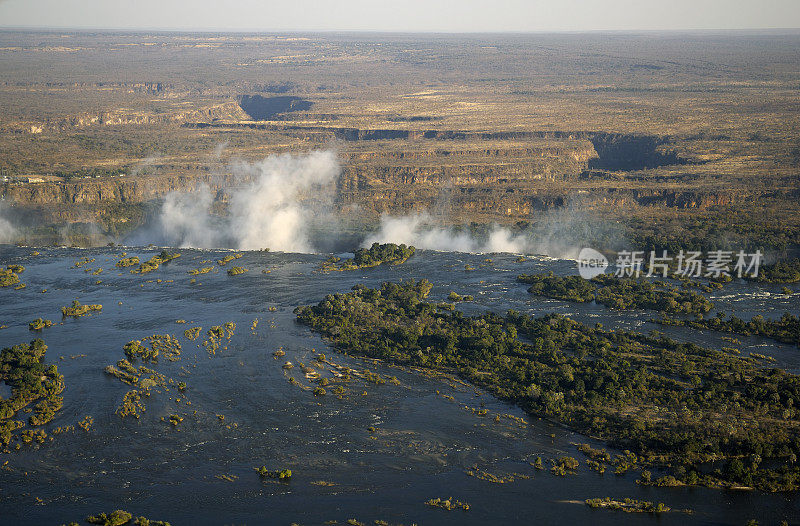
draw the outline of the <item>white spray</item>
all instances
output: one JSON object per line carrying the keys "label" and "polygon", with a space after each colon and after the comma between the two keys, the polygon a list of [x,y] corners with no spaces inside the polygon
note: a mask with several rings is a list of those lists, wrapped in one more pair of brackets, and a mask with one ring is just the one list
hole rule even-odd
{"label": "white spray", "polygon": [[[332,209],[336,180],[341,170],[334,151],[325,150],[299,155],[272,155],[258,162],[237,161],[228,165],[228,171],[241,186],[228,191],[229,198],[227,218],[212,214],[211,209],[216,200],[208,186],[202,186],[191,193],[172,193],[165,198],[160,217],[160,232],[163,242],[175,246],[202,248],[228,247],[245,250],[268,248],[279,251],[312,253],[316,250],[310,239],[311,233],[321,227],[335,235],[337,223]],[[376,242],[404,243],[422,249],[477,253],[502,252],[524,254],[541,254],[562,258],[575,258],[582,247],[603,246],[610,240],[622,239],[621,232],[590,214],[581,202],[571,202],[562,208],[546,212],[536,218],[532,227],[519,232],[495,224],[480,236],[466,230],[442,225],[445,213],[420,213],[403,216],[382,215],[379,230],[364,239],[364,247]]]}
{"label": "white spray", "polygon": [[251,182],[230,192],[229,215],[226,220],[215,220],[210,209],[214,200],[208,187],[204,185],[191,194],[171,193],[166,198],[161,212],[160,223],[163,236],[169,243],[184,247],[207,248],[226,246],[244,250],[268,248],[288,252],[313,252],[309,239],[310,227],[319,220],[331,203],[334,185],[340,169],[335,153],[331,151],[315,151],[304,155],[272,155],[259,162],[251,163],[240,161],[231,164],[230,169],[235,178]]}
{"label": "white spray", "polygon": [[403,243],[423,249],[477,253],[505,252],[519,254],[539,254],[553,257],[575,259],[583,246],[605,246],[609,241],[613,243],[622,239],[622,233],[618,228],[609,225],[584,210],[579,202],[571,202],[564,207],[546,212],[535,218],[535,223],[531,228],[517,232],[495,224],[485,236],[477,236],[459,229],[442,226],[440,222],[427,213],[399,216],[383,215],[377,232],[367,237],[363,246],[368,246],[374,242],[388,242]]}
{"label": "white spray", "polygon": [[10,220],[5,217],[3,209],[4,205],[0,202],[0,244],[7,243],[12,243],[16,241],[19,233],[17,229]]}
{"label": "white spray", "polygon": [[221,246],[221,232],[211,226],[212,217],[210,211],[213,200],[211,192],[207,185],[202,185],[192,193],[172,193],[167,196],[161,210],[160,223],[161,233],[164,239],[172,241],[175,245],[183,247],[208,248]]}
{"label": "white spray", "polygon": [[429,214],[423,213],[399,217],[387,215],[382,216],[379,230],[365,239],[364,246],[368,246],[375,242],[384,243],[388,242],[403,243],[422,249],[442,251],[469,252],[475,253],[484,252],[503,252],[520,253],[524,251],[524,234],[513,234],[507,229],[494,225],[486,239],[478,239],[466,232],[460,232],[453,228],[438,226]]}

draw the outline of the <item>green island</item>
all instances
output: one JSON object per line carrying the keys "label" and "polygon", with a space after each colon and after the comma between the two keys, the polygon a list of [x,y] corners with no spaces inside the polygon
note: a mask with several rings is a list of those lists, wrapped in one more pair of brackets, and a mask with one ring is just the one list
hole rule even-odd
{"label": "green island", "polygon": [[177,339],[171,335],[167,334],[163,335],[154,335],[138,340],[131,341],[124,345],[123,350],[128,360],[133,361],[138,357],[144,362],[158,363],[159,355],[166,357],[170,361],[176,361],[180,358],[181,345]]}
{"label": "green island", "polygon": [[[626,450],[612,458],[610,454],[604,449],[593,448],[588,444],[576,444],[577,449],[587,457],[586,463],[589,468],[599,473],[604,473],[609,463],[614,469],[614,475],[621,475],[627,473],[628,471],[641,469],[640,462],[644,460],[631,451]],[[651,485],[650,471],[642,470],[642,476],[637,482],[644,485]],[[693,484],[698,483],[695,480]]]}
{"label": "green island", "polygon": [[767,265],[760,269],[757,277],[753,278],[747,277],[753,281],[771,283],[796,283],[800,282],[800,258],[793,258],[780,260],[771,265]]}
{"label": "green island", "polygon": [[137,265],[140,265],[140,259],[135,256],[131,257],[123,258],[116,262],[115,266],[118,268],[125,268]]}
{"label": "green island", "polygon": [[551,460],[552,464],[551,470],[550,470],[553,475],[561,476],[572,475],[576,474],[576,471],[579,466],[579,461],[573,457],[567,456],[563,456],[559,458]]}
{"label": "green island", "polygon": [[131,273],[138,274],[142,274],[151,272],[157,270],[161,265],[180,257],[181,253],[168,253],[165,249],[159,254],[155,255],[148,260],[142,263],[136,268],[131,270]]}
{"label": "green island", "polygon": [[75,262],[74,266],[77,268],[81,268],[87,265],[96,261],[95,258],[85,257]]}
{"label": "green island", "polygon": [[606,274],[587,280],[579,276],[558,276],[550,272],[545,274],[521,275],[517,278],[519,282],[531,285],[528,291],[533,294],[552,298],[581,303],[594,301],[614,310],[647,309],[670,313],[680,313],[702,315],[713,309],[713,304],[702,295],[692,291],[683,291],[662,281],[655,282],[644,279],[622,278]]}
{"label": "green island", "polygon": [[78,317],[90,315],[93,312],[100,312],[102,309],[102,305],[98,304],[91,304],[83,305],[77,300],[73,300],[71,307],[62,307],[61,310],[63,316],[67,316]]}
{"label": "green island", "polygon": [[241,253],[237,253],[235,254],[230,254],[225,256],[221,259],[217,261],[218,265],[220,266],[224,266],[228,263],[236,259],[242,258],[243,254]]}
{"label": "green island", "polygon": [[[165,521],[150,520],[142,516],[134,518],[132,513],[122,510],[116,510],[109,513],[101,513],[97,515],[87,517],[86,522],[90,524],[105,526],[122,526],[126,525],[139,526],[170,526],[170,523]],[[77,522],[72,522],[69,526],[77,526]]]}
{"label": "green island", "polygon": [[510,311],[504,316],[493,313],[471,316],[424,301],[432,286],[428,281],[412,281],[382,284],[378,290],[358,285],[350,293],[328,295],[316,305],[296,308],[297,320],[330,339],[339,351],[361,357],[381,359],[393,364],[451,372],[502,399],[516,404],[531,415],[552,420],[578,432],[604,440],[613,447],[630,451],[630,465],[665,469],[681,483],[718,487],[755,487],[769,492],[800,489],[800,467],[796,463],[800,447],[797,404],[800,400],[800,377],[782,370],[758,367],[752,360],[655,335],[591,328],[557,314],[535,317]]}
{"label": "green island", "polygon": [[[34,404],[28,422],[29,426],[41,426],[51,421],[63,404],[64,377],[59,373],[56,365],[45,365],[43,362],[47,348],[43,340],[36,339],[28,344],[21,344],[0,350],[0,380],[11,388],[11,397],[7,399],[0,398],[0,446],[6,448],[11,442],[14,432],[25,427],[25,422],[15,419],[18,413]],[[38,432],[27,430],[21,432],[19,438],[24,442],[29,442],[38,435],[43,441],[44,431]]]}
{"label": "green island", "polygon": [[448,499],[438,498],[432,498],[425,502],[426,505],[433,507],[437,507],[445,510],[450,511],[457,509],[462,509],[463,511],[467,511],[470,509],[470,505],[467,503],[465,503],[451,497],[446,498]]}
{"label": "green island", "polygon": [[777,320],[769,320],[760,315],[754,316],[750,321],[746,321],[734,315],[728,317],[722,312],[711,318],[687,320],[664,316],[654,321],[669,326],[684,326],[696,329],[705,329],[723,332],[733,333],[746,336],[756,335],[771,339],[782,343],[793,344],[800,346],[800,317],[787,313]]}
{"label": "green island", "polygon": [[9,265],[4,269],[0,269],[0,287],[6,287],[18,284],[20,282],[19,275],[26,269],[21,265]]}
{"label": "green island", "polygon": [[249,269],[242,267],[237,266],[233,266],[227,270],[227,274],[230,276],[234,276],[238,275],[243,274],[249,271]]}
{"label": "green island", "polygon": [[185,418],[181,416],[176,414],[171,414],[168,419],[164,419],[162,416],[162,420],[168,421],[172,426],[176,426],[181,423],[184,419]]}
{"label": "green island", "polygon": [[473,301],[473,296],[469,295],[460,295],[452,290],[448,296],[448,301],[455,303],[458,302],[466,302]]}
{"label": "green island", "polygon": [[193,327],[189,329],[184,330],[184,335],[188,340],[192,341],[196,340],[199,336],[202,330],[202,327],[196,326],[198,327]]}
{"label": "green island", "polygon": [[40,318],[37,318],[29,323],[29,329],[33,331],[39,331],[45,328],[49,328],[53,325],[53,321]]}
{"label": "green island", "polygon": [[227,322],[223,325],[213,326],[206,332],[207,339],[203,341],[203,345],[209,354],[213,355],[221,348],[223,339],[227,338],[228,342],[232,338],[236,329],[236,325],[235,322]]}
{"label": "green island", "polygon": [[284,480],[288,481],[292,476],[292,472],[290,469],[274,470],[269,470],[264,466],[259,467],[253,469],[263,478],[268,478],[273,479]]}
{"label": "green island", "polygon": [[519,473],[510,473],[498,475],[479,468],[477,465],[473,465],[470,469],[465,470],[466,475],[495,484],[504,484],[513,482],[519,479],[529,479],[531,476]]}
{"label": "green island", "polygon": [[598,498],[588,499],[585,501],[586,505],[592,508],[597,508],[615,510],[619,510],[630,513],[645,513],[658,514],[671,511],[671,509],[662,503],[655,504],[649,501],[642,501],[629,498],[625,498],[622,500],[617,500],[607,497],[603,498]]}
{"label": "green island", "polygon": [[[186,391],[187,386],[185,382],[178,382],[157,371],[143,365],[136,367],[130,362],[140,359],[144,362],[158,363],[159,357],[164,357],[173,362],[179,361],[181,352],[181,345],[177,338],[168,334],[163,335],[154,335],[137,340],[132,340],[123,346],[123,351],[127,358],[120,359],[115,365],[108,365],[105,369],[105,373],[135,388],[127,391],[116,411],[117,415],[123,418],[130,416],[139,419],[142,413],[146,411],[146,405],[143,399],[151,395],[151,389],[161,388],[166,390],[174,386],[182,393]],[[168,420],[173,426],[177,426],[184,418],[178,415],[171,415]]]}
{"label": "green island", "polygon": [[131,389],[124,396],[121,404],[116,411],[116,414],[123,418],[131,415],[137,419],[140,418],[142,412],[146,411],[146,405],[141,401],[142,395],[137,389]]}
{"label": "green island", "polygon": [[116,366],[110,365],[105,368],[106,373],[117,378],[124,383],[138,387],[148,392],[151,388],[158,387],[166,387],[176,384],[173,380],[154,370],[145,366],[134,367],[127,359],[122,359],[117,362]]}
{"label": "green island", "polygon": [[361,248],[354,251],[354,258],[342,260],[336,256],[331,256],[322,263],[321,270],[326,271],[340,271],[353,270],[378,266],[384,264],[390,264],[394,265],[401,264],[408,260],[415,252],[415,247],[402,244],[398,245],[393,243],[379,244],[381,243],[373,243],[370,248]]}

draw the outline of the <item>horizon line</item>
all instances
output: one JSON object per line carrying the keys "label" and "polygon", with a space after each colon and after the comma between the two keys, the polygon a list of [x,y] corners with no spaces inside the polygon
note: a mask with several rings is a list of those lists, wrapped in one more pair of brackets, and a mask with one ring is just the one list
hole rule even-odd
{"label": "horizon line", "polygon": [[522,35],[545,34],[592,34],[612,33],[621,34],[654,33],[746,33],[773,32],[800,32],[800,27],[721,28],[616,29],[579,29],[493,30],[460,31],[444,30],[403,30],[339,29],[297,29],[211,28],[122,27],[64,26],[0,25],[0,31],[41,31],[94,32],[126,33],[137,32],[186,33],[268,34],[273,33],[314,34],[320,33],[339,34],[388,34],[403,35],[418,34],[441,35]]}

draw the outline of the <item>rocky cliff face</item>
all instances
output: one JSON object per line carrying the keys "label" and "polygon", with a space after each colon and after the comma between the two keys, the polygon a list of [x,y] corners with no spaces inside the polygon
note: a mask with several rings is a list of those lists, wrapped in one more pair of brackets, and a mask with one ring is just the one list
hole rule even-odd
{"label": "rocky cliff face", "polygon": [[[479,132],[327,129],[322,133],[345,137],[344,147],[340,149],[342,170],[336,186],[335,205],[346,214],[370,221],[385,213],[400,215],[415,211],[435,211],[450,222],[513,222],[529,219],[532,214],[560,207],[578,196],[583,206],[599,208],[658,207],[698,209],[731,203],[738,197],[727,191],[675,187],[665,188],[641,178],[627,179],[618,170],[626,168],[645,168],[659,163],[676,164],[686,162],[670,149],[668,141],[663,138],[577,132]],[[49,223],[80,222],[96,223],[107,232],[129,229],[145,218],[144,210],[171,192],[191,192],[201,184],[209,186],[221,204],[226,201],[226,189],[244,184],[248,181],[229,175],[213,175],[207,170],[182,166],[163,174],[74,180],[66,183],[7,184],[1,188],[3,199],[20,213],[31,214]]]}
{"label": "rocky cliff face", "polygon": [[[59,118],[50,119],[40,122],[32,122],[28,121],[0,124],[0,129],[9,131],[20,132],[41,133],[46,130],[55,132],[78,128],[98,126],[151,125],[178,124],[201,121],[208,122],[223,119],[241,120],[250,118],[234,100],[187,110],[158,113],[144,111],[122,110],[94,112],[86,112]],[[157,89],[159,84],[155,84],[153,89]]]}
{"label": "rocky cliff face", "polygon": [[206,174],[194,175],[177,174],[171,175],[88,179],[65,183],[46,183],[15,185],[5,185],[3,195],[6,201],[16,206],[47,205],[53,204],[66,205],[76,204],[87,205],[97,205],[109,203],[141,203],[160,198],[171,192],[185,192],[194,190],[199,184],[208,184],[213,190],[225,186],[227,179],[223,177],[213,177]]}

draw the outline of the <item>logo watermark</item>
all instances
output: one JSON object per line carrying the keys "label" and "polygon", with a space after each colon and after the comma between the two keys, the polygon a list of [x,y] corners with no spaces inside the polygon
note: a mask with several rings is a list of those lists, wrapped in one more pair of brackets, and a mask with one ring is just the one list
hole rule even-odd
{"label": "logo watermark", "polygon": [[[618,277],[639,277],[643,275],[647,277],[659,276],[666,279],[670,274],[688,278],[699,278],[744,277],[757,278],[764,257],[760,250],[752,253],[717,250],[704,254],[699,251],[680,251],[674,258],[664,249],[659,255],[656,251],[621,251],[616,254],[614,275]],[[603,273],[609,265],[608,259],[597,250],[590,248],[583,248],[578,255],[578,272],[585,279],[591,279]]]}
{"label": "logo watermark", "polygon": [[578,255],[578,270],[581,277],[588,280],[604,273],[609,264],[608,260],[603,254],[592,248],[583,248]]}

